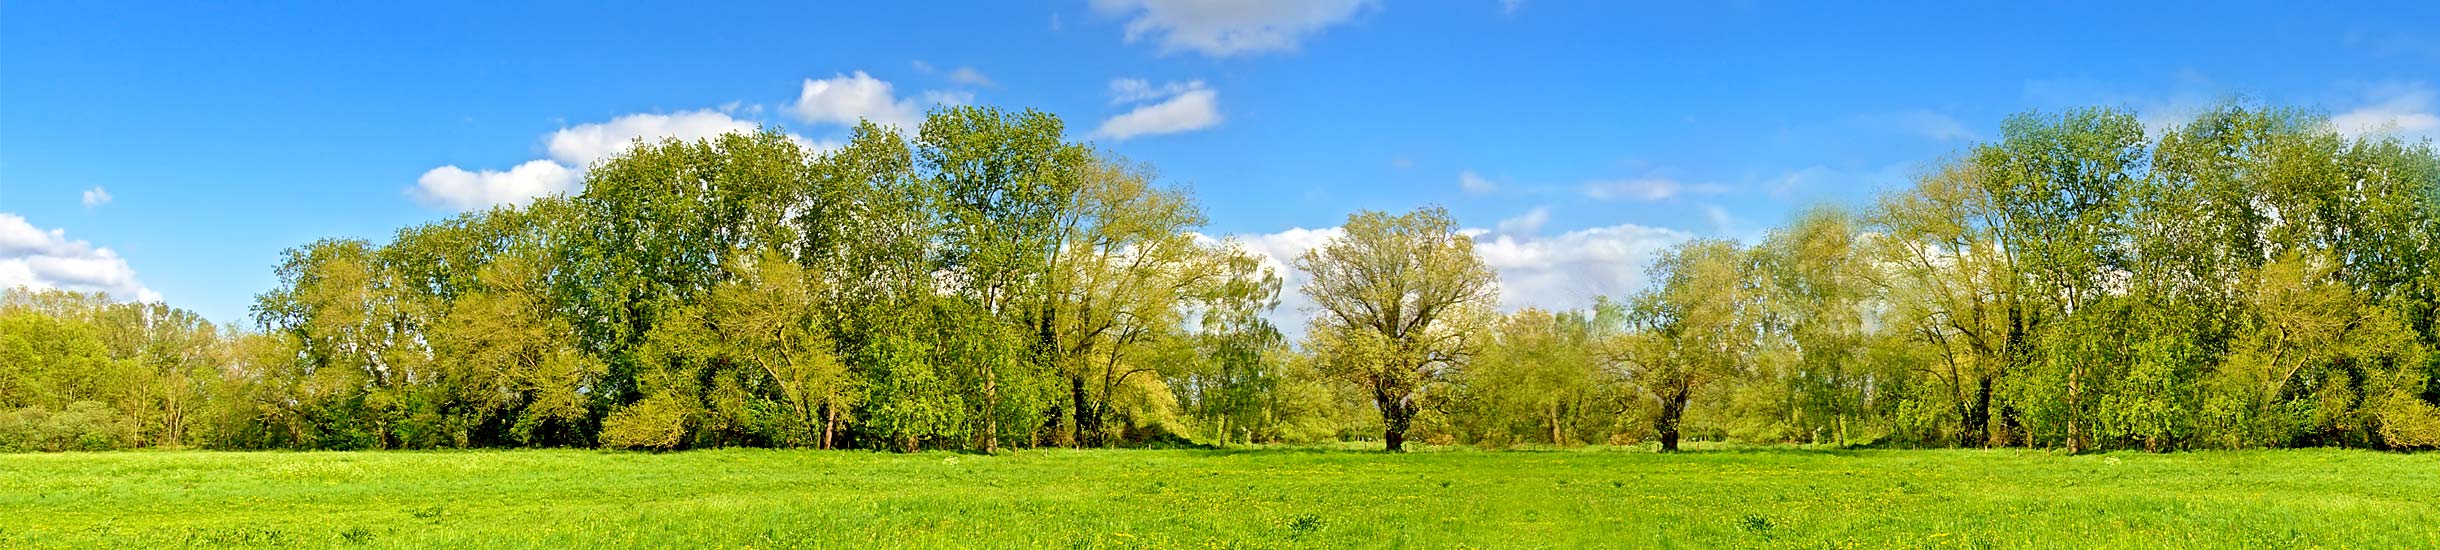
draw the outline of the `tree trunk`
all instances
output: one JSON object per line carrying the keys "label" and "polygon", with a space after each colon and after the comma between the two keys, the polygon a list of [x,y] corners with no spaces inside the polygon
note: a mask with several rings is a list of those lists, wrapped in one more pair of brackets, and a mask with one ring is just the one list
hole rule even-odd
{"label": "tree trunk", "polygon": [[1996,438],[1998,446],[2006,446],[2016,442],[2022,442],[2030,449],[2033,440],[2029,437],[2020,437],[2024,433],[2014,406],[2002,406],[1999,411],[2000,431]]}
{"label": "tree trunk", "polygon": [[997,385],[996,370],[987,366],[984,368],[986,401],[983,436],[980,447],[985,454],[996,452],[997,441],[999,437],[998,414],[999,397]]}
{"label": "tree trunk", "polygon": [[1990,407],[1993,389],[1991,380],[1987,378],[1978,380],[1978,388],[1969,407],[1964,412],[1958,437],[1959,447],[1988,447],[1990,442],[1988,428],[1990,421]]}
{"label": "tree trunk", "polygon": [[1074,431],[1075,444],[1079,447],[1100,446],[1100,440],[1098,436],[1099,424],[1096,412],[1092,410],[1084,378],[1080,376],[1070,376],[1073,420],[1071,426]]}
{"label": "tree trunk", "polygon": [[1566,444],[1562,428],[1560,407],[1555,404],[1551,408],[1549,415],[1549,422],[1551,442],[1554,446],[1562,445]]}
{"label": "tree trunk", "polygon": [[2087,450],[2085,443],[2086,434],[2082,412],[2082,367],[2070,368],[2068,386],[2066,451],[2070,454],[2076,454]]}
{"label": "tree trunk", "polygon": [[825,418],[820,444],[820,448],[826,450],[835,448],[835,439],[839,422],[840,412],[838,406],[831,404],[824,404]]}
{"label": "tree trunk", "polygon": [[1401,400],[1383,402],[1382,407],[1385,423],[1385,450],[1391,452],[1402,452],[1406,433],[1410,426],[1413,413],[1412,408]]}
{"label": "tree trunk", "polygon": [[1661,452],[1675,452],[1679,450],[1680,428],[1683,413],[1689,397],[1685,391],[1679,391],[1670,396],[1664,403],[1655,423],[1655,427],[1661,444]]}

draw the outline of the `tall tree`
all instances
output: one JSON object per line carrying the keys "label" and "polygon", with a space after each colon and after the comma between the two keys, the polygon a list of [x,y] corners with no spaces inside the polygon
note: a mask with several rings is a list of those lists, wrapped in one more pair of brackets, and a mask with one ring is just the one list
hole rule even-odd
{"label": "tall tree", "polygon": [[[1066,363],[1065,346],[1060,345],[1053,269],[1064,244],[1061,222],[1073,219],[1085,172],[1093,163],[1089,149],[1063,140],[1064,125],[1056,116],[1038,111],[1011,112],[991,107],[952,107],[933,112],[921,126],[914,157],[935,191],[933,208],[939,217],[940,269],[950,277],[949,290],[979,306],[987,314],[1021,323],[1036,336],[1031,349],[1040,362],[1055,366]],[[999,411],[1006,402],[1000,390],[1002,374],[991,361],[970,361],[981,376],[979,410]],[[988,451],[1005,437],[997,412],[981,414],[979,444]],[[1081,406],[1069,411],[1079,420],[1085,420]],[[1070,425],[1081,432],[1082,421]]]}
{"label": "tall tree", "polygon": [[1868,283],[1874,266],[1859,253],[1860,231],[1852,215],[1837,208],[1819,208],[1802,213],[1787,227],[1773,231],[1754,251],[1762,296],[1756,305],[1771,335],[1765,346],[1786,351],[1773,377],[1785,397],[1779,401],[1785,415],[1785,438],[1809,442],[1847,442],[1849,423],[1861,415],[1876,385],[1865,360],[1867,337],[1866,317],[1872,289]]}
{"label": "tall tree", "polygon": [[1317,308],[1307,342],[1331,372],[1366,389],[1383,417],[1385,449],[1400,452],[1424,394],[1431,385],[1444,380],[1476,350],[1482,327],[1497,299],[1496,275],[1475,252],[1471,238],[1460,232],[1445,210],[1427,207],[1401,216],[1366,210],[1350,216],[1339,236],[1299,257],[1294,264],[1310,278],[1302,290]]}
{"label": "tall tree", "polygon": [[1918,177],[1912,189],[1884,196],[1871,214],[1872,225],[1884,235],[1873,248],[1889,272],[1876,281],[1879,292],[1890,299],[1899,320],[1935,350],[1942,361],[1929,369],[1949,384],[1950,409],[1957,420],[1956,443],[1960,446],[1983,446],[2004,442],[2005,434],[1993,431],[1996,387],[2029,360],[2033,336],[2016,253],[2002,243],[2014,229],[1994,207],[1979,166],[1965,161],[1944,162]]}
{"label": "tall tree", "polygon": [[1754,279],[1746,275],[1750,266],[1748,254],[1731,241],[1695,239],[1662,254],[1651,267],[1655,288],[1637,297],[1630,320],[1636,329],[1619,351],[1629,367],[1630,381],[1655,402],[1654,426],[1663,452],[1678,451],[1685,412],[1695,396],[1722,382],[1745,374],[1752,364],[1752,354],[1763,335],[1755,317],[1759,295]]}

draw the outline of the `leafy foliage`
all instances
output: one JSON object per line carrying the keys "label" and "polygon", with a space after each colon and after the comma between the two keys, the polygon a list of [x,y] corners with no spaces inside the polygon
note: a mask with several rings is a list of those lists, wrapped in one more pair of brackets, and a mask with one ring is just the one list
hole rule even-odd
{"label": "leafy foliage", "polygon": [[1999,138],[1939,162],[1862,210],[1809,209],[1755,243],[1694,239],[1660,255],[1646,290],[1569,309],[1497,312],[1499,279],[1445,209],[1354,213],[1329,242],[1292,260],[1313,305],[1304,338],[1293,342],[1265,317],[1279,305],[1284,275],[1231,239],[1199,233],[1206,220],[1188,189],[1162,185],[1154,170],[1071,140],[1055,115],[984,107],[945,107],[909,133],[865,123],[837,150],[815,151],[775,130],[639,144],[588,169],[583,191],[401,229],[387,241],[327,238],[285,252],[248,328],[217,326],[183,310],[70,292],[11,290],[0,300],[0,450],[43,451],[165,447],[361,449],[557,446],[668,449],[741,446],[993,451],[1007,447],[1226,444],[1368,440],[1505,447],[1732,440],[1761,443],[2153,450],[2319,446],[2440,448],[2440,156],[2429,143],[2341,136],[2313,113],[2230,103],[2156,135],[2123,110],[2083,109],[2009,117]]}

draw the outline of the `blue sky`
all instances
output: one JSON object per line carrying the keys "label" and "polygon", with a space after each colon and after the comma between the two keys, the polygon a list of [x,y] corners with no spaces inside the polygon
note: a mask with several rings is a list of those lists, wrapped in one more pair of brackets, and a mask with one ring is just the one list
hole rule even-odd
{"label": "blue sky", "polygon": [[1579,307],[1587,296],[1633,291],[1651,251],[1688,236],[1751,238],[1796,210],[1819,203],[1860,204],[1928,162],[1989,137],[2008,113],[2084,105],[2123,106],[2164,127],[2222,99],[2239,98],[2325,110],[2348,132],[2440,136],[2440,4],[2243,3],[2142,7],[2106,3],[1960,7],[1956,4],[1841,6],[1764,2],[1682,7],[1540,0],[1459,2],[1090,0],[1086,2],[806,3],[712,7],[469,4],[241,6],[12,3],[0,8],[0,282],[155,297],[223,321],[243,320],[282,249],[330,236],[385,240],[396,228],[576,184],[571,174],[635,135],[688,135],[770,123],[819,146],[842,138],[841,120],[906,118],[937,101],[1037,108],[1064,116],[1073,136],[1158,167],[1168,181],[1193,186],[1213,222],[1206,232],[1236,235],[1261,252],[1284,256],[1320,240],[1352,210],[1444,205],[1478,234],[1485,256],[1503,273],[1508,306]]}

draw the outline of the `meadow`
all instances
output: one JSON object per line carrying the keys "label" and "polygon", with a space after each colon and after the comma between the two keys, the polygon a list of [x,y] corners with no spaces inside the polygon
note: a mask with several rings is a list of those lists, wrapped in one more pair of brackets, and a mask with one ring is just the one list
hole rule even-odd
{"label": "meadow", "polygon": [[414,452],[133,452],[0,455],[0,547],[362,547],[366,548],[705,547],[1267,548],[1880,547],[1937,548],[2110,547],[2440,547],[2440,455],[2318,449],[2072,455],[2022,450],[1825,450],[1786,448],[1719,448],[1671,455],[1630,449],[1488,451],[1436,449],[1402,455],[1316,447],[1219,450],[1032,450],[1002,455],[738,449],[666,453],[553,450]]}

